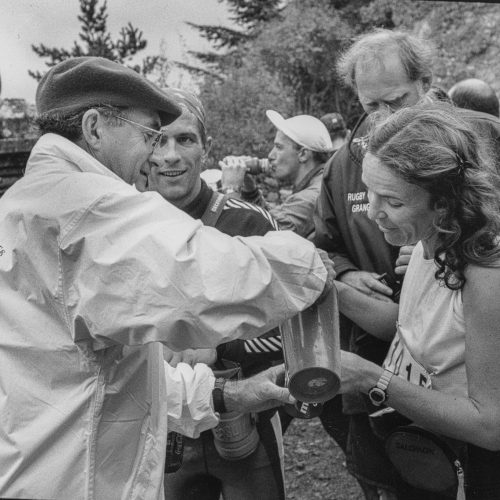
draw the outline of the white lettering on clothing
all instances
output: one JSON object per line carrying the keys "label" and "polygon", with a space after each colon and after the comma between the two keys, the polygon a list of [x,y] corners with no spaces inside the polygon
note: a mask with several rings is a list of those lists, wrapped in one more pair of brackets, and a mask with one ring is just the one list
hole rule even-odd
{"label": "white lettering on clothing", "polygon": [[353,204],[352,207],[352,213],[365,212],[367,212],[369,209],[369,203],[366,203],[362,204]]}
{"label": "white lettering on clothing", "polygon": [[360,201],[364,200],[366,196],[366,192],[362,191],[364,192],[356,192],[352,193],[352,192],[347,194],[347,201]]}

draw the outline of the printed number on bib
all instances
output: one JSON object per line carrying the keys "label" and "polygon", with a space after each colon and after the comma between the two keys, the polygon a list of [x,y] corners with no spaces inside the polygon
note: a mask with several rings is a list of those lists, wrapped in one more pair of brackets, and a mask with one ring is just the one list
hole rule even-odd
{"label": "printed number on bib", "polygon": [[431,388],[431,379],[429,374],[421,364],[414,359],[400,338],[398,334],[396,334],[385,360],[383,366],[398,376],[413,384],[427,388]]}

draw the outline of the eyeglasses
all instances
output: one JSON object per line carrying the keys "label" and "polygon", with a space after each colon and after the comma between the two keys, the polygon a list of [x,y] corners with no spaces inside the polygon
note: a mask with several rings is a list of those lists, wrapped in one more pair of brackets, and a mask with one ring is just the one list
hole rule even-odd
{"label": "eyeglasses", "polygon": [[133,121],[120,116],[116,116],[116,118],[135,126],[146,131],[145,134],[150,142],[153,151],[165,144],[166,136],[161,132]]}

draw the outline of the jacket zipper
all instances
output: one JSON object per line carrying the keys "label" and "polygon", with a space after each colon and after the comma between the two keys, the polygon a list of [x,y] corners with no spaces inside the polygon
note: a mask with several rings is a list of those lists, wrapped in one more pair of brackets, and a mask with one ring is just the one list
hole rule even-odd
{"label": "jacket zipper", "polygon": [[465,491],[465,484],[464,471],[461,464],[459,460],[458,459],[454,461],[454,464],[456,471],[458,483],[456,500],[466,500]]}

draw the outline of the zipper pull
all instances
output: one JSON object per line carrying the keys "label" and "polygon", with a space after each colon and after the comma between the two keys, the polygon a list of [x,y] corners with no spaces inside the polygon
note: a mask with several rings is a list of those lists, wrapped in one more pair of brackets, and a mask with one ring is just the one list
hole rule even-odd
{"label": "zipper pull", "polygon": [[456,500],[466,500],[465,491],[465,484],[464,471],[461,464],[459,460],[457,459],[454,463],[456,471],[458,483]]}

